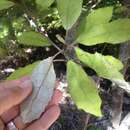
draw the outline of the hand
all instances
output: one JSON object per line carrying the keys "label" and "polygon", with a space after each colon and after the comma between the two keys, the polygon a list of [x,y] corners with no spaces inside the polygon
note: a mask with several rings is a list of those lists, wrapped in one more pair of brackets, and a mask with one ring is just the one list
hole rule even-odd
{"label": "hand", "polygon": [[[0,130],[7,130],[9,129],[4,127],[11,121],[13,121],[18,130],[47,130],[59,116],[60,114],[60,109],[58,105],[58,102],[61,100],[62,96],[62,92],[56,89],[52,98],[52,99],[46,109],[41,118],[32,123],[28,124],[24,124],[19,114],[19,106],[21,102],[22,102],[28,97],[32,90],[31,82],[29,77],[24,77],[18,80],[9,81],[1,83],[0,84],[0,119],[1,117],[0,124]],[[56,86],[58,86],[58,83],[56,83]]]}

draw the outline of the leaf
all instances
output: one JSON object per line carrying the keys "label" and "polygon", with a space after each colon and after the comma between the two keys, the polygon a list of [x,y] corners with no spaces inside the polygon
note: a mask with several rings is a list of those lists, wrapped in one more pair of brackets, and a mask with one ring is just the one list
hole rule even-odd
{"label": "leaf", "polygon": [[120,71],[121,70],[122,70],[124,66],[122,62],[121,61],[117,59],[112,56],[104,56],[106,61],[111,65],[109,66],[113,66],[111,67],[115,68]]}
{"label": "leaf", "polygon": [[23,32],[22,35],[18,36],[17,38],[20,44],[22,44],[26,45],[39,47],[50,46],[50,44],[47,38],[41,34],[33,31],[29,31],[31,32]]}
{"label": "leaf", "polygon": [[0,48],[0,59],[5,57],[7,54],[7,50],[2,48]]}
{"label": "leaf", "polygon": [[30,64],[22,68],[17,69],[17,70],[8,77],[7,80],[13,80],[18,79],[22,77],[27,75],[31,75],[33,70],[39,62],[38,60],[37,62],[35,62],[32,64]]}
{"label": "leaf", "polygon": [[101,24],[109,22],[111,20],[113,12],[113,7],[112,6],[110,7],[100,8],[96,10],[92,10],[92,11],[86,18],[86,23],[87,21],[86,25],[88,28],[92,27],[92,26]]}
{"label": "leaf", "polygon": [[114,58],[110,58],[113,56],[104,56],[101,54],[96,52],[95,54],[90,54],[92,53],[85,52],[82,50],[78,48],[76,48],[76,52],[77,56],[80,60],[81,61],[85,64],[90,67],[96,71],[98,75],[104,78],[110,79],[114,79],[116,76],[118,79],[122,79],[124,77],[120,74],[119,70],[122,69],[123,65],[119,60],[113,57]]}
{"label": "leaf", "polygon": [[9,8],[15,5],[14,4],[14,3],[10,1],[6,0],[0,0],[0,10],[8,9]]}
{"label": "leaf", "polygon": [[53,0],[36,0],[36,3],[40,8],[41,6],[40,10],[46,10],[49,6],[50,8],[51,4],[55,1]]}
{"label": "leaf", "polygon": [[38,65],[34,70],[32,76],[33,91],[32,95],[21,105],[21,116],[24,123],[28,123],[33,121],[34,120],[39,118],[44,111],[49,102],[50,101],[53,94],[54,89],[55,85],[56,77],[54,70],[53,64],[52,57],[50,57],[40,62]]}
{"label": "leaf", "polygon": [[[79,36],[77,40],[78,41],[82,43],[82,41],[86,41],[84,40],[88,32],[88,29],[89,31],[92,27],[97,25],[97,26],[101,24],[108,23],[111,19],[113,12],[113,7],[104,7],[106,8],[101,8],[94,10],[91,11],[89,15],[84,18],[81,22],[81,24],[78,29],[78,34]],[[86,43],[88,43],[87,41]]]}
{"label": "leaf", "polygon": [[[84,45],[90,46],[102,43],[106,43],[104,42],[115,44],[124,42],[130,40],[130,19],[120,19],[110,22],[109,22],[112,15],[112,9],[110,6],[109,8],[105,8],[96,10],[94,11],[95,13],[92,12],[82,23],[78,30],[78,34],[77,41],[78,42]],[[95,19],[99,18],[98,19],[98,20]],[[106,16],[105,14],[106,12]]]}
{"label": "leaf", "polygon": [[82,4],[83,0],[57,0],[57,6],[59,14],[60,15],[63,27],[67,30],[71,28],[72,26],[76,21],[80,15],[81,13],[82,8]]}
{"label": "leaf", "polygon": [[115,44],[124,42],[130,40],[130,19],[119,19],[121,20],[116,20],[112,22],[104,24],[101,24],[97,26],[93,26],[90,30],[82,35],[81,35],[79,42],[81,42],[81,44],[88,45],[88,46],[95,45],[101,43],[106,43],[104,42]]}
{"label": "leaf", "polygon": [[96,52],[95,54],[91,54],[87,52],[85,52],[82,50],[78,48],[75,48],[77,56],[83,63],[91,68],[96,71],[96,72],[99,76],[110,80],[117,84],[118,86],[124,89],[128,92],[130,92],[130,87],[129,83],[128,83],[124,80],[123,76],[119,71],[123,68],[123,64],[117,59],[111,56],[104,56],[99,53]]}
{"label": "leaf", "polygon": [[112,79],[110,80],[119,86],[119,87],[123,89],[127,92],[130,93],[130,83],[125,81],[124,79],[118,79],[114,78],[116,79]]}
{"label": "leaf", "polygon": [[81,67],[72,61],[68,61],[67,66],[67,79],[69,87],[69,91],[72,97],[72,98],[76,104],[78,108],[82,109],[87,112],[97,116],[101,116],[102,115],[101,112],[100,108],[101,106],[101,100],[98,94],[98,90],[97,90],[95,82],[87,75]]}

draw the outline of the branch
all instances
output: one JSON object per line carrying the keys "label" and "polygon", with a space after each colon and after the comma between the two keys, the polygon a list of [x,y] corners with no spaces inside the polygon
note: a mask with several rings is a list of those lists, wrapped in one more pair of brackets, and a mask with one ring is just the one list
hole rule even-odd
{"label": "branch", "polygon": [[[117,87],[113,89],[112,92],[112,119],[111,121],[113,125],[114,128],[118,130],[119,125],[120,126],[122,111],[123,102],[124,90],[118,87]],[[125,60],[130,58],[127,57],[130,57],[130,50],[129,52],[130,48],[130,43],[125,43],[127,44],[122,44],[120,47],[120,53],[119,55],[120,59],[124,64],[124,70],[123,68],[122,72],[126,79],[126,76],[125,75],[128,68],[127,66],[128,66],[128,59],[127,61]]]}
{"label": "branch", "polygon": [[43,31],[42,27],[39,27],[36,20],[35,19],[37,19],[36,15],[35,18],[34,20],[34,18],[34,17],[31,12],[30,9],[29,11],[26,5],[23,0],[22,0],[22,4],[23,4],[25,10],[23,11],[25,12],[24,16],[28,21],[29,22],[31,27],[35,28],[35,30],[45,36],[54,47],[59,51],[61,51],[61,50],[50,38],[46,35],[48,34],[44,32],[46,31]]}

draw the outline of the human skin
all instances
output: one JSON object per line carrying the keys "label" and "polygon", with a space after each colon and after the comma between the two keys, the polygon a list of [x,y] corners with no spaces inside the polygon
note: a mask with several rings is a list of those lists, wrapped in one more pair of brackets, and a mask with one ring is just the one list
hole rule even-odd
{"label": "human skin", "polygon": [[[62,92],[57,89],[55,89],[52,99],[47,106],[45,111],[39,119],[29,124],[24,124],[20,116],[20,111],[19,107],[22,102],[30,95],[32,91],[32,87],[31,82],[29,77],[23,77],[22,79],[16,80],[8,81],[0,83],[0,119],[1,117],[0,124],[0,130],[3,130],[3,127],[5,127],[4,130],[8,130],[8,128],[6,128],[6,124],[7,124],[11,121],[13,121],[18,129],[21,130],[46,130],[56,121],[60,114],[60,109],[58,104],[62,97]],[[56,82],[56,88],[59,84],[59,82]]]}

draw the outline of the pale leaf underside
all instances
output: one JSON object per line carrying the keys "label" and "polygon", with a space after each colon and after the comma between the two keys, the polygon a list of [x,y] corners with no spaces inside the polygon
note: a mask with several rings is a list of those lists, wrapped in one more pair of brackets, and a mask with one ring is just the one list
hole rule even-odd
{"label": "pale leaf underside", "polygon": [[28,123],[34,120],[39,118],[44,111],[49,102],[50,101],[53,94],[54,89],[55,85],[56,77],[54,70],[53,64],[52,62],[52,58],[50,57],[40,62],[38,66],[35,68],[33,73],[32,76],[33,92],[31,96],[21,105],[21,116],[24,123]]}

